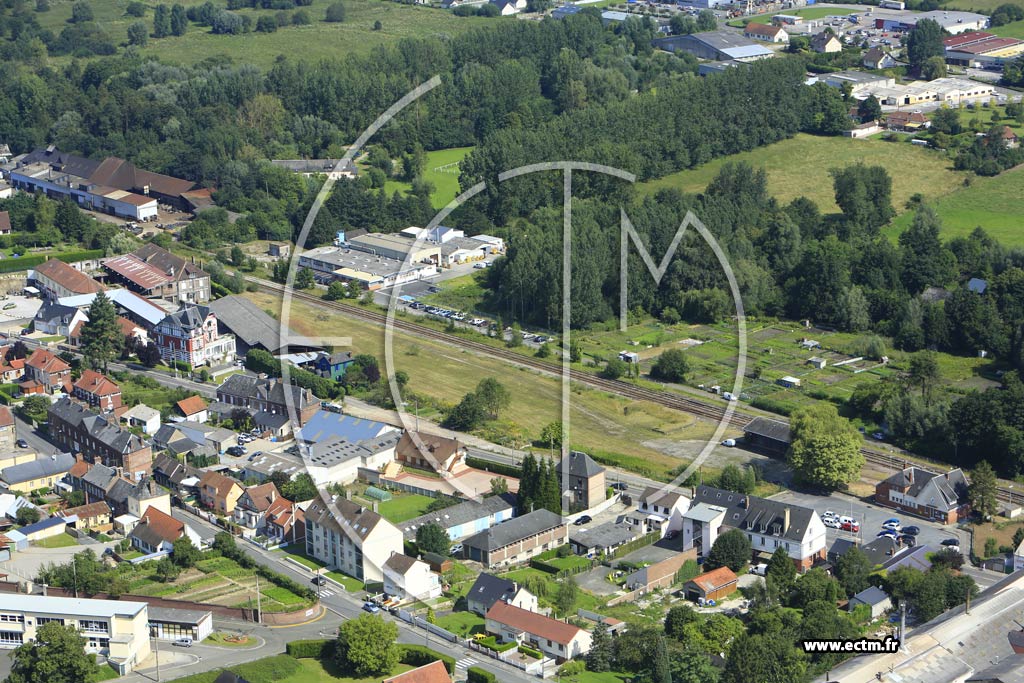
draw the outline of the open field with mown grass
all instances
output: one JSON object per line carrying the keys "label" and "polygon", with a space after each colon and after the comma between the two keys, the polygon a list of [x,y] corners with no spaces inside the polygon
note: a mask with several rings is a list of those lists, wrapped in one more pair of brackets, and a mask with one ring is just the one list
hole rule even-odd
{"label": "open field with mown grass", "polygon": [[768,192],[784,204],[802,195],[815,202],[824,213],[837,212],[829,170],[861,162],[885,167],[893,179],[893,204],[897,211],[903,211],[907,200],[915,193],[921,193],[927,201],[937,199],[962,186],[963,173],[953,171],[951,163],[938,153],[912,145],[873,140],[860,140],[799,134],[793,138],[753,150],[715,160],[695,169],[686,170],[637,185],[640,192],[653,193],[664,188],[676,188],[693,193],[702,192],[726,162],[743,161],[765,170],[768,178]]}
{"label": "open field with mown grass", "polygon": [[[561,389],[559,380],[535,371],[513,367],[501,360],[483,357],[442,344],[396,332],[394,340],[395,369],[410,373],[409,390],[448,404],[455,404],[484,377],[494,376],[508,388],[512,396],[511,405],[501,416],[502,421],[510,421],[525,431],[529,438],[538,438],[543,425],[560,419]],[[687,461],[643,444],[647,442],[699,440],[712,436],[714,426],[689,415],[653,404],[627,399],[573,384],[571,438],[574,447],[597,452],[636,471],[663,478]],[[355,353],[370,353],[383,359],[383,329],[373,324],[317,310],[305,303],[293,302],[290,325],[302,334],[352,336]],[[280,299],[264,293],[246,293],[254,302],[265,310],[279,311]]]}
{"label": "open field with mown grass", "polygon": [[787,11],[760,15],[753,17],[747,17],[728,22],[730,26],[738,27],[742,27],[749,23],[754,23],[771,24],[771,18],[777,14],[796,15],[800,16],[806,19],[820,19],[828,16],[849,14],[851,10],[843,10],[842,8],[830,7],[813,7],[791,11]]}
{"label": "open field with mown grass", "polygon": [[1013,38],[1024,39],[1024,20],[1021,21],[1013,22],[1000,26],[988,29],[990,32],[1003,37],[1009,37]]}
{"label": "open field with mown grass", "polygon": [[[431,196],[432,203],[435,208],[441,209],[457,196],[459,192],[459,171],[458,164],[472,151],[473,147],[462,147],[427,152],[423,179],[435,186]],[[386,193],[391,196],[396,190],[404,194],[412,190],[412,184],[394,180],[388,180],[384,187]]]}
{"label": "open field with mown grass", "polygon": [[[316,0],[305,8],[313,22],[309,25],[280,27],[275,33],[251,33],[240,35],[213,35],[208,27],[190,24],[185,35],[150,40],[140,51],[170,63],[193,64],[214,57],[224,57],[269,68],[280,54],[294,60],[315,60],[340,57],[350,54],[369,54],[375,47],[395,43],[403,38],[451,36],[498,19],[475,17],[458,17],[448,11],[383,0],[346,0],[346,21],[341,23],[323,22],[326,8],[334,0]],[[143,20],[152,28],[153,10],[158,2],[150,0],[144,2],[149,9],[142,19],[124,13],[130,0],[90,0],[96,20],[116,43],[126,43],[127,27],[136,21]],[[56,33],[63,29],[71,15],[72,0],[52,0],[50,11],[38,14],[40,24]],[[276,10],[240,9],[237,14],[251,16],[254,24],[262,14],[276,14]],[[202,0],[180,0],[185,6],[202,4]],[[375,20],[382,22],[380,31],[373,30]]]}

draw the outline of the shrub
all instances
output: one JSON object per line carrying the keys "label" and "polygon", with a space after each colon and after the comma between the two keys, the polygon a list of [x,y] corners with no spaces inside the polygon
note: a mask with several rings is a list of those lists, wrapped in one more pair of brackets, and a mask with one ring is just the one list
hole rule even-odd
{"label": "shrub", "polygon": [[496,683],[497,680],[494,674],[478,667],[469,667],[467,670],[467,683]]}
{"label": "shrub", "polygon": [[434,661],[442,661],[450,674],[454,675],[456,662],[455,658],[443,654],[421,645],[399,645],[400,651],[400,657],[399,661],[404,664],[416,667],[427,665]]}
{"label": "shrub", "polygon": [[304,658],[319,659],[332,657],[335,640],[298,640],[287,643],[286,648],[286,652],[289,656],[297,658]]}
{"label": "shrub", "polygon": [[520,645],[518,649],[521,653],[536,659],[543,659],[543,654],[539,650],[535,650],[529,647],[524,645]]}

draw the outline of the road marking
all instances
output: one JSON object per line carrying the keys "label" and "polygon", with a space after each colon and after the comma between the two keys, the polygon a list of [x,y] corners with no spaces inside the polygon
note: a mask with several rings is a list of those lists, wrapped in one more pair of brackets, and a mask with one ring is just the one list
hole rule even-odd
{"label": "road marking", "polygon": [[479,662],[470,657],[466,657],[462,659],[457,661],[456,666],[456,670],[465,670]]}
{"label": "road marking", "polygon": [[323,597],[329,597],[335,594],[331,591],[327,590],[324,590],[319,594]]}

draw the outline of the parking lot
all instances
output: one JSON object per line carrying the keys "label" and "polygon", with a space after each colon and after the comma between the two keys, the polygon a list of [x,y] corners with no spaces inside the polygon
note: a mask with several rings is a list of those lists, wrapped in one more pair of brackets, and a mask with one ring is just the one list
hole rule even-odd
{"label": "parking lot", "polygon": [[833,511],[836,515],[852,517],[861,523],[860,534],[855,534],[827,527],[827,547],[831,547],[832,543],[838,538],[857,539],[862,543],[867,543],[875,539],[883,522],[891,518],[898,518],[903,526],[917,526],[921,530],[918,536],[918,545],[926,544],[937,550],[941,548],[941,541],[948,539],[955,538],[960,540],[960,547],[966,552],[969,547],[968,534],[950,525],[942,525],[915,517],[843,494],[834,494],[830,496],[823,496],[792,491],[787,491],[772,497],[776,500],[795,504],[815,509],[819,516],[827,510]]}

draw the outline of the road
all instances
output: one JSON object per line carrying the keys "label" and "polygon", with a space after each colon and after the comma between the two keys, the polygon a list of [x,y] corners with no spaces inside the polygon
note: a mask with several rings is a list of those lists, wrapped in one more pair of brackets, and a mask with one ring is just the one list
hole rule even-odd
{"label": "road", "polygon": [[[399,642],[424,644],[459,661],[461,670],[471,666],[478,666],[492,672],[502,681],[533,681],[533,677],[513,667],[482,656],[463,647],[441,640],[382,611],[381,616],[397,625],[400,633]],[[315,631],[333,633],[342,622],[357,617],[361,614],[362,600],[346,592],[333,582],[320,590],[321,603],[329,613],[316,623]],[[304,568],[299,567],[246,541],[239,541],[239,547],[257,563],[287,576],[304,585],[310,584],[313,574]],[[205,540],[211,539],[222,529],[184,510],[173,508],[172,515],[178,520],[188,523]],[[283,629],[264,628],[258,631],[261,636],[267,631],[288,631],[287,641],[307,637],[319,637],[315,635],[300,635],[305,626]],[[252,655],[239,661],[252,660]],[[209,670],[209,663],[205,668],[196,670]]]}

